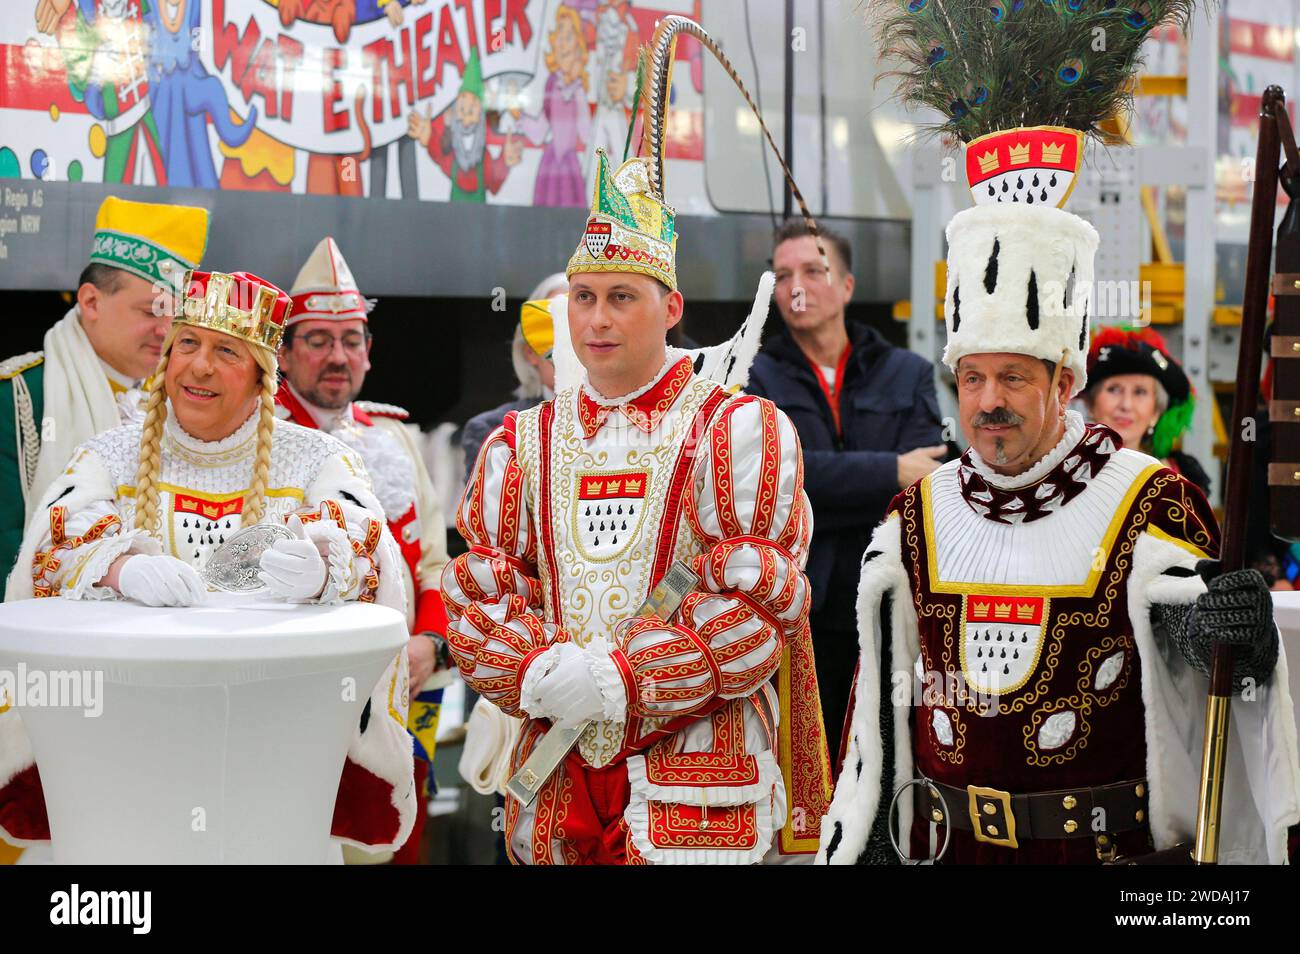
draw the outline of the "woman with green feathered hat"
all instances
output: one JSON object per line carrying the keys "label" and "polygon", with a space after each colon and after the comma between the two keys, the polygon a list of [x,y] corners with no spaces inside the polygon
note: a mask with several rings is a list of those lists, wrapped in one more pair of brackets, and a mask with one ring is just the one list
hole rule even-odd
{"label": "woman with green feathered hat", "polygon": [[1190,427],[1195,409],[1195,391],[1180,364],[1173,358],[1163,338],[1151,328],[1101,327],[1094,335],[1088,357],[1088,385],[1084,398],[1091,419],[1108,426],[1122,437],[1124,446],[1150,453],[1208,494],[1210,479],[1197,459],[1173,447]]}

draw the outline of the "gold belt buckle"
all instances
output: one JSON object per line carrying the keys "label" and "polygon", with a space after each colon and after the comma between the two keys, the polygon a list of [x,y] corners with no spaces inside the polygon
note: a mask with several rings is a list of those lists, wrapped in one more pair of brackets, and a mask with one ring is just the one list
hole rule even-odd
{"label": "gold belt buckle", "polygon": [[1016,824],[1009,792],[990,788],[968,785],[968,813],[976,841],[1015,849],[1019,847],[1016,837]]}

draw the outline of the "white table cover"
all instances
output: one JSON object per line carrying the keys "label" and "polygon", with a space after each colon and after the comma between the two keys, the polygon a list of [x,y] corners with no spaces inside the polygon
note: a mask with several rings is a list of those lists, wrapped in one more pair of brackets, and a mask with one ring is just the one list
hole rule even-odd
{"label": "white table cover", "polygon": [[55,863],[325,863],[334,803],[349,741],[373,686],[407,639],[404,618],[390,608],[354,603],[335,606],[295,605],[213,593],[205,606],[179,609],[151,608],[128,602],[85,603],[53,598],[0,604],[0,668],[13,674],[62,673],[102,673],[102,710],[48,705],[19,707],[44,785]]}

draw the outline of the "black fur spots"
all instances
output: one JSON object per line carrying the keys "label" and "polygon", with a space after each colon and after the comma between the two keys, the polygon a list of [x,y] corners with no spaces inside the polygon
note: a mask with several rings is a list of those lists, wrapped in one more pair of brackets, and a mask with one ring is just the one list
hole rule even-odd
{"label": "black fur spots", "polygon": [[371,714],[371,701],[369,698],[364,707],[360,718],[359,727],[360,732],[364,734],[367,729]]}
{"label": "black fur spots", "polygon": [[993,246],[986,268],[984,279],[984,286],[988,294],[992,295],[996,289],[998,274],[998,260],[1000,248],[1000,242],[996,237]]}
{"label": "black fur spots", "polygon": [[1027,291],[1026,307],[1028,324],[1031,330],[1037,330],[1039,326],[1039,298],[1036,274],[1031,268]]}
{"label": "black fur spots", "polygon": [[958,330],[960,325],[960,305],[959,288],[954,285],[953,292],[953,304],[952,329],[955,334]]}
{"label": "black fur spots", "polygon": [[834,826],[834,830],[827,848],[827,860],[829,860],[836,852],[842,839],[842,823],[837,821]]}

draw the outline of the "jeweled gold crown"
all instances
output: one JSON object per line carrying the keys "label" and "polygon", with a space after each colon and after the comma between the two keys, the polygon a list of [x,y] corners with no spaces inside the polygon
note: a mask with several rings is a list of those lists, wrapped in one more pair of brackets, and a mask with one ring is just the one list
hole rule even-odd
{"label": "jeweled gold crown", "polygon": [[184,286],[186,293],[182,309],[175,321],[224,333],[275,353],[281,342],[285,320],[291,305],[290,297],[278,287],[254,275],[244,272],[228,273],[195,271],[186,274]]}
{"label": "jeweled gold crown", "polygon": [[636,272],[657,279],[672,289],[676,288],[675,255],[675,211],[654,195],[650,185],[648,165],[651,160],[644,157],[632,157],[611,175],[609,159],[603,149],[596,149],[597,171],[591,209],[584,234],[566,269],[566,276],[587,272]]}

